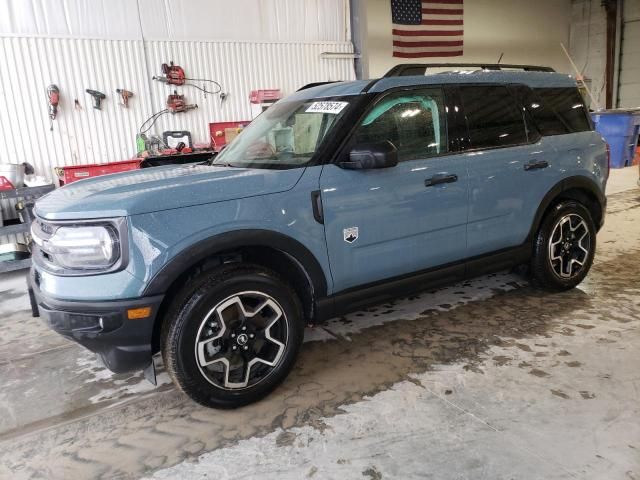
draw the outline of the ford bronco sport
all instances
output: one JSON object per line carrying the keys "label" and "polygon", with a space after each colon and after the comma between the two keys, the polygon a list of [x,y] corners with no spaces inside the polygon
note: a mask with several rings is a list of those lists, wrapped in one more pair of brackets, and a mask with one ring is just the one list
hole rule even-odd
{"label": "ford bronco sport", "polygon": [[597,232],[605,219],[605,187],[609,170],[606,144],[594,130],[573,78],[544,68],[526,67],[518,70],[480,69],[425,75],[393,74],[377,80],[331,83],[305,88],[276,103],[247,127],[216,159],[205,164],[161,167],[82,180],[54,191],[35,204],[33,266],[29,276],[34,314],[41,314],[52,329],[97,353],[112,372],[143,370],[148,379],[155,380],[154,354],[161,352],[165,366],[177,386],[199,404],[230,409],[260,399],[282,382],[294,364],[306,326],[393,296],[518,265],[528,265],[534,285],[551,290],[571,289],[584,279],[593,261]]}

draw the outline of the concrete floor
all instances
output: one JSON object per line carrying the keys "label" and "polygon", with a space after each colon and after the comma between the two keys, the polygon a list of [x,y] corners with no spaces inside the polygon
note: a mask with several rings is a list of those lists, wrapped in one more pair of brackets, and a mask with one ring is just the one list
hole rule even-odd
{"label": "concrete floor", "polygon": [[640,479],[640,258],[640,190],[635,186],[636,168],[612,172],[607,223],[598,236],[598,253],[591,273],[578,289],[560,294],[543,293],[530,288],[524,278],[504,272],[390,303],[329,322],[326,326],[309,331],[298,365],[284,384],[263,402],[233,412],[202,409],[178,392],[162,372],[157,389],[137,375],[113,375],[99,366],[88,352],[45,329],[39,320],[30,317],[22,273],[0,276],[0,476],[6,478],[259,478],[264,479],[335,478],[610,479]]}

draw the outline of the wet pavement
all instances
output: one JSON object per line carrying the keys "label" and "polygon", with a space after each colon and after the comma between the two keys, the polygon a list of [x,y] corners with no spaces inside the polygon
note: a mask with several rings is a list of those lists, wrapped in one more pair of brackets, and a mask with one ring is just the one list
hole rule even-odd
{"label": "wet pavement", "polygon": [[581,287],[559,295],[533,290],[522,276],[504,272],[371,308],[307,331],[306,342],[295,369],[282,386],[262,402],[234,411],[207,410],[191,402],[173,387],[165,373],[161,373],[159,388],[146,383],[140,375],[113,375],[98,365],[89,353],[44,328],[39,320],[31,318],[21,274],[0,278],[0,380],[0,478],[293,478],[615,478],[640,479],[640,267],[640,190],[632,189],[610,195],[606,225],[598,236],[598,251],[593,269]]}

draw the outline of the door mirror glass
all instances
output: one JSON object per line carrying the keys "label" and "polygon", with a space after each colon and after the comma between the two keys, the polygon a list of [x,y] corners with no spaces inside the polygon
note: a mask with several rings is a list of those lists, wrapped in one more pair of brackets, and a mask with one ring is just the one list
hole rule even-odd
{"label": "door mirror glass", "polygon": [[371,169],[386,168],[396,166],[398,162],[398,155],[396,147],[390,141],[386,141],[374,143],[363,143],[355,145],[351,150],[349,154],[349,161],[339,163],[340,167],[347,169]]}

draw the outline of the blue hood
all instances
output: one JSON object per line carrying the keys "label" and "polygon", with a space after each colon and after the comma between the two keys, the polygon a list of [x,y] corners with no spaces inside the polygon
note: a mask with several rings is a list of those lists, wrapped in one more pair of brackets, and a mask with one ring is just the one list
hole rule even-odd
{"label": "blue hood", "polygon": [[304,172],[304,168],[281,170],[229,168],[202,165],[187,165],[150,168],[129,172],[102,176],[79,181],[58,189],[39,199],[35,207],[35,213],[40,217],[51,220],[66,220],[119,217],[185,207],[286,191],[292,188]]}

